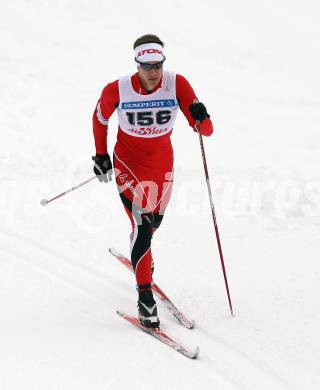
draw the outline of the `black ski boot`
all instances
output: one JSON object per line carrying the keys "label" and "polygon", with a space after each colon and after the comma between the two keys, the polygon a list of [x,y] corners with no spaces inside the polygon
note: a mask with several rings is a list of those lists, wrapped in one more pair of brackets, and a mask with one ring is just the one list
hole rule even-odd
{"label": "black ski boot", "polygon": [[151,284],[144,284],[146,285],[141,285],[137,287],[139,295],[138,305],[138,317],[142,325],[148,328],[159,328],[160,322],[157,313],[157,306],[155,301],[153,295],[151,288]]}

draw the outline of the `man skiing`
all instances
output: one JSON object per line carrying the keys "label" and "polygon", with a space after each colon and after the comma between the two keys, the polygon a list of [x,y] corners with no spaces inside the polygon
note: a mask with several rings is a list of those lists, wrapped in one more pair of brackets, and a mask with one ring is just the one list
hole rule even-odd
{"label": "man skiing", "polygon": [[134,42],[135,60],[138,73],[123,77],[107,85],[103,90],[93,115],[93,128],[96,150],[94,171],[100,182],[108,182],[112,175],[112,165],[107,146],[107,137],[108,121],[113,112],[117,109],[119,124],[117,139],[113,155],[113,163],[119,195],[132,225],[131,242],[131,260],[137,282],[138,298],[138,317],[143,326],[158,328],[160,323],[157,312],[157,307],[151,289],[153,266],[151,243],[152,236],[160,225],[171,194],[173,178],[173,152],[170,138],[179,107],[188,121],[189,125],[194,128],[197,120],[200,133],[205,136],[210,136],[213,131],[212,123],[203,103],[199,103],[191,86],[183,76],[162,69],[166,58],[163,52],[164,43],[155,35],[148,34],[139,38]]}

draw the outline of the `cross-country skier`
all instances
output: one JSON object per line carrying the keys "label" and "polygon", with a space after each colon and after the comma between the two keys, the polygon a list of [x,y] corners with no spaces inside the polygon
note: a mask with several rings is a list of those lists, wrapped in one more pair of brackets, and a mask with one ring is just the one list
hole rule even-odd
{"label": "cross-country skier", "polygon": [[137,72],[110,83],[104,88],[93,115],[93,128],[96,150],[94,171],[101,183],[111,181],[112,165],[107,146],[107,137],[108,121],[113,112],[117,109],[119,124],[117,139],[113,155],[113,165],[120,197],[132,225],[131,242],[131,260],[136,278],[138,294],[138,316],[143,326],[158,328],[160,323],[157,312],[157,307],[151,289],[153,266],[151,243],[152,236],[161,224],[165,210],[170,198],[173,176],[173,152],[170,138],[178,110],[181,109],[189,124],[193,128],[198,120],[200,133],[205,136],[210,136],[213,131],[212,123],[203,103],[199,103],[193,90],[188,81],[181,75],[163,70],[163,65],[166,58],[163,51],[164,43],[155,35],[144,35],[134,42],[135,60]]}

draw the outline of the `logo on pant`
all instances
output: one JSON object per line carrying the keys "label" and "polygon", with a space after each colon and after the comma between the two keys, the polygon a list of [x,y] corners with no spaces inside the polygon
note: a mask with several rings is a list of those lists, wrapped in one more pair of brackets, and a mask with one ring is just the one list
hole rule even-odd
{"label": "logo on pant", "polygon": [[128,177],[128,174],[120,174],[119,177],[121,182],[124,183],[126,178]]}

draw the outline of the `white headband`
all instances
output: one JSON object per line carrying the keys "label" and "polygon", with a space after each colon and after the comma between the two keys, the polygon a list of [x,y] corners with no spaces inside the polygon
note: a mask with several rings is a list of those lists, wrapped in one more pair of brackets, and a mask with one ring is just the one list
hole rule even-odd
{"label": "white headband", "polygon": [[136,47],[135,52],[135,58],[140,62],[146,62],[155,61],[159,62],[163,60],[164,60],[165,57],[162,51],[163,49],[161,45],[156,43],[150,43],[146,44],[143,44]]}

